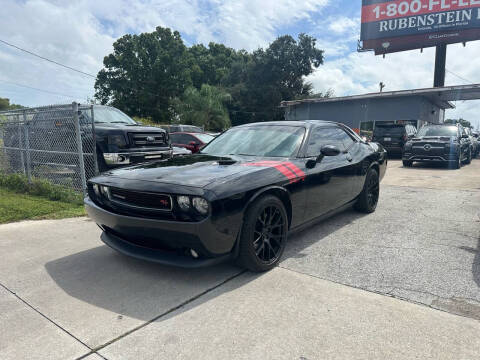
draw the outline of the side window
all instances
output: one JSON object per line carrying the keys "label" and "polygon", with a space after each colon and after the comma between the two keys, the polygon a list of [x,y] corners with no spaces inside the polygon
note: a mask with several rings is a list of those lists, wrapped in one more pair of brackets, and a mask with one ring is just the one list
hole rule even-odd
{"label": "side window", "polygon": [[313,131],[310,137],[306,156],[309,157],[319,156],[321,147],[328,145],[333,145],[339,147],[341,151],[344,151],[354,144],[353,140],[345,131],[340,128],[336,127],[316,127]]}
{"label": "side window", "polygon": [[181,143],[181,134],[170,134],[170,138],[172,143],[176,143],[177,144]]}

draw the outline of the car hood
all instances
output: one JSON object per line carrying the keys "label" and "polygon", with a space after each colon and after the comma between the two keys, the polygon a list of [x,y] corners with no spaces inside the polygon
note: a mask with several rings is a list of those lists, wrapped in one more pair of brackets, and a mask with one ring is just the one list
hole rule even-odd
{"label": "car hood", "polygon": [[129,180],[149,181],[159,183],[180,185],[203,188],[214,182],[225,181],[226,178],[245,173],[245,174],[262,170],[262,167],[245,166],[246,164],[254,162],[255,158],[250,157],[246,159],[239,157],[218,157],[200,154],[193,154],[161,161],[147,163],[110,171],[102,174],[103,177],[118,178]]}
{"label": "car hood", "polygon": [[120,123],[95,123],[95,128],[98,130],[109,130],[116,129],[129,132],[166,132],[162,128],[149,126],[137,125],[132,125]]}

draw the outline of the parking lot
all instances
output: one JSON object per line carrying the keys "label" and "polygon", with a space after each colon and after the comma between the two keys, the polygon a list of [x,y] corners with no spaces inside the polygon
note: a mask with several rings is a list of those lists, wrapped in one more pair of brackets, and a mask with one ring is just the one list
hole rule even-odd
{"label": "parking lot", "polygon": [[200,270],[189,270],[159,266],[120,255],[99,242],[100,230],[88,218],[15,223],[0,226],[0,333],[0,359],[171,359],[175,358],[192,359],[312,359],[479,358],[480,351],[480,159],[458,170],[418,165],[404,169],[399,160],[391,160],[381,187],[381,198],[376,212],[368,216],[349,210],[299,233],[291,234],[282,265],[269,273],[256,275],[227,264]]}

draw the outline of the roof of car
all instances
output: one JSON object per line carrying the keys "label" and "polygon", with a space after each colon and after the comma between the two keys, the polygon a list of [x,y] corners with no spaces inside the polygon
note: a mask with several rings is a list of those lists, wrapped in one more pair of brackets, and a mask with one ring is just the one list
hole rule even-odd
{"label": "roof of car", "polygon": [[330,125],[334,124],[339,125],[343,125],[341,124],[336,122],[321,120],[298,120],[294,121],[281,121],[261,122],[251,123],[238,126],[239,127],[246,127],[262,125],[267,125],[288,126],[304,126],[309,127],[317,125]]}

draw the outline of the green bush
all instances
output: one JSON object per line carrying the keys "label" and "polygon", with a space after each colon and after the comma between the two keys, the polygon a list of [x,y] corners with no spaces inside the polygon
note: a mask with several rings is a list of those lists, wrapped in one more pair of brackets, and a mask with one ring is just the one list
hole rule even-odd
{"label": "green bush", "polygon": [[59,201],[80,204],[83,202],[83,198],[81,194],[75,192],[71,189],[58,185],[53,184],[46,180],[42,179],[34,178],[29,182],[27,177],[25,175],[17,174],[8,174],[0,173],[0,187],[2,187],[18,193],[38,196],[46,198],[53,201]]}

